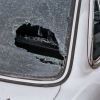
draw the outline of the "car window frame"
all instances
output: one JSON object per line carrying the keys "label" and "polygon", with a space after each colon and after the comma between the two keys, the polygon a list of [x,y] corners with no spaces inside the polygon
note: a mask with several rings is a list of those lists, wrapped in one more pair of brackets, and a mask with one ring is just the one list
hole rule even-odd
{"label": "car window frame", "polygon": [[[99,67],[100,65],[100,55],[95,61],[93,58],[93,49],[94,43],[93,45],[94,39],[94,12],[95,0],[92,1],[93,0],[89,0],[91,1],[90,7],[89,21],[89,28],[88,41],[88,52],[87,50],[88,54],[88,59],[90,66],[94,69]],[[98,3],[100,3],[99,1]],[[99,5],[99,7],[100,7],[100,6]],[[92,8],[92,9],[91,10],[91,8]],[[99,9],[100,11],[100,8]],[[90,45],[90,46],[89,47],[89,45]]]}
{"label": "car window frame", "polygon": [[73,18],[72,22],[71,31],[72,35],[71,36],[69,49],[68,52],[69,50],[68,55],[68,59],[66,59],[65,64],[66,62],[66,67],[65,71],[63,75],[60,79],[53,81],[39,81],[29,80],[14,78],[3,76],[0,75],[0,81],[11,83],[24,85],[40,87],[52,87],[60,85],[64,83],[68,78],[71,72],[73,63],[75,49],[76,41],[77,33],[78,29],[78,25],[80,13],[81,5],[82,0],[73,0],[74,3],[75,1],[74,8],[75,8],[73,14]]}
{"label": "car window frame", "polygon": [[88,20],[88,25],[87,38],[87,54],[88,62],[91,67],[93,66],[93,37],[94,25],[93,27],[94,21],[93,22],[94,18],[94,13],[93,15],[94,9],[94,1],[93,0],[89,0],[90,2],[89,7]]}

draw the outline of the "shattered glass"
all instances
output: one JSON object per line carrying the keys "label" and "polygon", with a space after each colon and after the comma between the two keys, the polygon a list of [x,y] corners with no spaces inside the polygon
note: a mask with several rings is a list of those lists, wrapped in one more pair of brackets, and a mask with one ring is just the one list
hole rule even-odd
{"label": "shattered glass", "polygon": [[[68,23],[72,21],[71,10],[72,0],[0,0],[0,74],[12,77],[22,78],[31,79],[36,79],[40,78],[40,80],[44,80],[45,79],[49,80],[51,78],[53,79],[58,78],[58,74],[62,75],[63,72],[65,67],[64,64],[64,60],[58,59],[56,58],[43,55],[36,54],[31,52],[27,52],[25,49],[17,47],[15,44],[16,30],[22,25],[26,23],[31,23],[31,25],[38,25],[50,30],[50,31],[54,33],[57,40],[59,46],[59,50],[60,54],[64,57],[67,56],[68,52],[68,48],[70,39],[70,34],[72,34],[68,32]],[[67,46],[66,44],[67,42]]]}

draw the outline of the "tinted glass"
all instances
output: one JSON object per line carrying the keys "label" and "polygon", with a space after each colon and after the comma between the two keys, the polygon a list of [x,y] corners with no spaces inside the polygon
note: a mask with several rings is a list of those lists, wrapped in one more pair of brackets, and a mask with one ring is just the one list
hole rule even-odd
{"label": "tinted glass", "polygon": [[100,55],[100,14],[99,5],[97,1],[98,0],[95,0],[95,4],[94,17],[94,48],[93,57],[95,61]]}

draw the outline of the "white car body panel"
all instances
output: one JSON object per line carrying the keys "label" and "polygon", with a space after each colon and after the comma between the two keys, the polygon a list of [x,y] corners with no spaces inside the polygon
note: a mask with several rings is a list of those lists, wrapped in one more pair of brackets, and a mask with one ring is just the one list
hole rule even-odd
{"label": "white car body panel", "polygon": [[56,87],[46,88],[42,88],[30,86],[26,86],[22,85],[12,84],[8,83],[0,82],[0,100],[8,100],[6,99],[10,98],[10,100],[53,100],[58,92],[60,88],[60,86]]}
{"label": "white car body panel", "polygon": [[[93,0],[82,0],[82,3],[80,17],[78,31],[76,47],[75,52],[74,61],[72,71],[70,76],[66,83],[63,84],[61,88],[61,90],[59,94],[59,95],[56,100],[99,100],[100,98],[100,68],[94,69],[92,69],[88,61],[87,48],[88,25],[89,20],[88,22],[89,5],[89,2],[91,2],[90,8],[93,8]],[[92,30],[94,29],[89,29]],[[91,15],[93,15],[92,13]],[[92,40],[92,37],[91,38]]]}
{"label": "white car body panel", "polygon": [[[92,11],[94,7],[93,8],[93,4],[94,0],[82,0],[81,7],[80,15],[79,20],[78,28],[77,39],[76,43],[74,59],[71,73],[69,77],[61,86],[49,87],[39,87],[20,85],[11,83],[1,82],[0,83],[0,100],[7,100],[7,98],[10,100],[99,100],[100,98],[100,73],[100,67],[96,69],[92,69],[89,60],[89,55],[87,54],[90,54],[92,38],[92,33],[91,33],[93,29],[92,23],[92,19],[93,15]],[[78,0],[76,0],[77,2],[78,4]],[[58,80],[55,82],[59,81],[61,80]],[[75,27],[74,24],[73,27]],[[65,77],[65,76],[66,75],[62,76]],[[91,23],[88,22],[90,21]],[[88,36],[89,33],[89,38]],[[66,70],[66,72],[65,75],[67,72]],[[90,39],[87,39],[88,38]]]}

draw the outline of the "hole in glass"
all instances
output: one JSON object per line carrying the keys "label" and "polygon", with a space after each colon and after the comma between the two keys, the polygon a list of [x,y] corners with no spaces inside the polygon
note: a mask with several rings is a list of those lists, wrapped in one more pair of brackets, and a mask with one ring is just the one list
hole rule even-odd
{"label": "hole in glass", "polygon": [[62,59],[63,61],[63,57],[60,53],[59,50],[59,46],[54,33],[52,32],[48,29],[46,29],[38,25],[33,26],[29,23],[25,24],[24,24],[21,26],[16,30],[15,45],[18,47],[26,49],[28,52],[39,54],[47,56],[54,57],[60,59]]}

